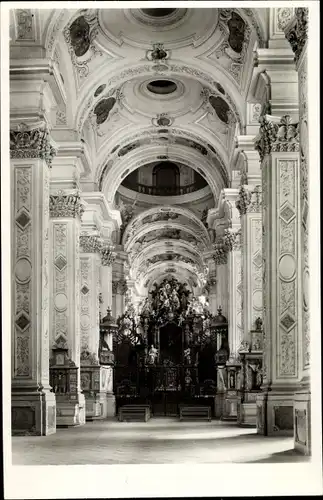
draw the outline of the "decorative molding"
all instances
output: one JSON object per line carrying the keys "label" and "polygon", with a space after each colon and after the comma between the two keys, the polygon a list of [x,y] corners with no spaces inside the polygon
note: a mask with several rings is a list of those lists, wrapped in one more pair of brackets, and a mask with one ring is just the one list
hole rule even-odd
{"label": "decorative molding", "polygon": [[48,130],[39,128],[28,130],[28,126],[22,122],[18,127],[18,130],[10,130],[10,158],[17,159],[34,158],[38,158],[46,161],[48,167],[51,167],[52,161],[56,153],[56,151],[50,143],[50,136]]}
{"label": "decorative molding", "polygon": [[213,254],[213,258],[216,265],[220,265],[227,264],[227,254],[228,250],[226,246],[224,245],[222,246],[220,246],[215,249]]}
{"label": "decorative molding", "polygon": [[15,269],[14,273],[15,281],[14,312],[15,310],[14,331],[15,329],[14,376],[15,379],[30,377],[31,373],[31,352],[32,342],[31,338],[32,332],[32,309],[33,305],[32,296],[32,235],[33,231],[32,210],[32,194],[33,196],[32,170],[31,166],[15,167],[15,195],[14,202],[15,224],[14,229],[15,233],[15,245],[14,249]]}
{"label": "decorative molding", "polygon": [[226,251],[233,251],[240,250],[241,248],[241,229],[234,231],[231,229],[226,229],[225,232],[224,239],[224,243],[226,246],[228,250]]}
{"label": "decorative molding", "polygon": [[102,241],[100,237],[93,235],[89,235],[81,234],[80,237],[80,246],[81,252],[86,253],[100,253],[102,248]]}
{"label": "decorative molding", "polygon": [[308,8],[300,7],[302,8],[295,8],[295,17],[292,23],[289,24],[284,27],[285,35],[290,44],[293,51],[295,55],[295,63],[298,64],[299,60],[307,41],[308,37]]}
{"label": "decorative molding", "polygon": [[51,218],[74,218],[79,217],[80,220],[84,211],[84,207],[80,201],[80,196],[78,193],[74,194],[66,194],[62,191],[58,191],[56,195],[50,195],[49,201],[49,205],[50,213]]}
{"label": "decorative molding", "polygon": [[299,152],[299,123],[292,123],[289,115],[283,116],[278,124],[269,114],[259,118],[260,126],[259,136],[255,142],[255,148],[259,153],[261,161],[263,160],[265,156],[270,154],[273,152]]}
{"label": "decorative molding", "polygon": [[68,286],[68,223],[53,222],[52,231],[52,249],[51,253],[52,257],[53,286],[52,293],[53,298],[52,327],[52,339],[55,344],[66,344],[68,336],[68,297],[69,293]]}
{"label": "decorative molding", "polygon": [[152,61],[157,63],[161,62],[165,62],[169,57],[169,51],[165,49],[163,44],[161,43],[156,43],[154,44],[153,45],[153,49],[146,52],[146,56],[147,60]]}
{"label": "decorative molding", "polygon": [[[81,79],[88,77],[89,69],[88,65],[96,55],[104,56],[103,55],[102,51],[98,49],[94,43],[94,41],[99,32],[98,27],[98,21],[97,16],[93,9],[87,9],[80,11],[81,15],[62,31],[71,57],[72,63]],[[90,54],[85,60],[84,57],[90,50]]]}
{"label": "decorative molding", "polygon": [[86,349],[82,349],[80,357],[81,364],[82,366],[87,365],[93,365],[95,366],[100,364],[99,361],[98,356],[94,353],[93,353]]}
{"label": "decorative molding", "polygon": [[128,290],[128,288],[127,281],[123,278],[121,279],[112,281],[112,292],[115,296],[117,294],[124,295],[125,295]]}
{"label": "decorative molding", "polygon": [[241,217],[247,213],[256,213],[262,211],[262,192],[260,184],[254,187],[255,188],[250,188],[242,184],[239,191],[239,197],[236,202],[236,206],[239,211]]}
{"label": "decorative molding", "polygon": [[35,22],[34,15],[31,9],[15,9],[16,23],[17,37],[17,41],[35,41]]}
{"label": "decorative molding", "polygon": [[292,20],[294,12],[294,8],[286,7],[282,7],[284,8],[278,8],[277,11],[277,27],[279,31],[284,31],[284,30],[290,22]]}
{"label": "decorative molding", "polygon": [[103,266],[110,266],[115,262],[116,258],[116,253],[112,251],[114,247],[109,245],[105,246],[104,245],[101,249],[101,261]]}

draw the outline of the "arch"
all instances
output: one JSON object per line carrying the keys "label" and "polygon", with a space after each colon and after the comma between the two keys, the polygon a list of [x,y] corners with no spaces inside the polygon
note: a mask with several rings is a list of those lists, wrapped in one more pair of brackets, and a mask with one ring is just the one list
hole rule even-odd
{"label": "arch", "polygon": [[[182,215],[190,221],[196,224],[196,225],[205,236],[206,241],[209,241],[209,238],[207,230],[201,221],[195,214],[188,209],[182,207],[166,206],[157,206],[150,209],[144,211],[140,213],[130,221],[126,228],[122,239],[122,243],[128,248],[128,242],[132,240],[133,236],[138,228],[142,227],[142,221],[148,216],[152,216],[156,214],[163,213],[172,213]],[[164,227],[166,222],[163,222]]]}
{"label": "arch", "polygon": [[[155,158],[159,156],[165,156],[165,146],[158,146],[152,145],[139,150],[135,150],[129,153],[126,157],[114,162],[106,173],[101,188],[107,199],[108,203],[113,204],[115,194],[124,177],[141,166],[151,161],[151,158]],[[217,200],[221,190],[226,184],[222,176],[219,171],[211,161],[202,156],[191,148],[173,145],[169,145],[167,155],[169,160],[176,162],[182,162],[202,175],[211,188],[215,200]]]}
{"label": "arch", "polygon": [[[134,134],[131,132],[123,135],[122,141],[119,135],[111,141],[106,141],[105,145],[99,150],[98,155],[96,174],[96,182],[100,187],[102,184],[102,179],[107,169],[107,165],[112,166],[114,161],[118,160],[119,153],[122,148],[128,146],[130,151],[133,146],[139,147],[140,141],[145,141],[145,148],[148,141],[157,141],[160,137],[159,129],[143,127]],[[189,129],[183,127],[180,129],[172,127],[167,129],[167,135],[170,139],[171,143],[176,143],[177,140],[183,142],[183,139],[190,141],[194,141],[207,150],[207,157],[212,161],[217,161],[218,167],[224,180],[224,183],[228,185],[231,174],[229,167],[229,161],[227,152],[222,144],[219,140],[214,144],[214,137],[212,138],[213,145],[208,142],[200,135]],[[225,163],[224,158],[228,158]]]}

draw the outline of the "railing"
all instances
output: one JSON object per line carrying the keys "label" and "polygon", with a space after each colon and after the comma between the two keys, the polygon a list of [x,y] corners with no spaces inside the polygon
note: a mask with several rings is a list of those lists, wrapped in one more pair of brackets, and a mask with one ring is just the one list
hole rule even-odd
{"label": "railing", "polygon": [[132,184],[124,182],[123,184],[126,188],[134,190],[134,189],[138,192],[146,195],[159,196],[174,196],[185,195],[196,191],[206,186],[199,183],[195,183],[183,186],[169,186],[164,187],[158,186],[151,186],[137,183],[135,186]]}

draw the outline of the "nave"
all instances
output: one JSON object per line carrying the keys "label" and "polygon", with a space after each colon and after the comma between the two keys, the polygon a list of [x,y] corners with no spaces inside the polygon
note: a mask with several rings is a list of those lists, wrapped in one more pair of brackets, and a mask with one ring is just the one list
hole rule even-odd
{"label": "nave", "polygon": [[13,437],[12,448],[12,457],[13,465],[90,465],[134,464],[245,463],[259,463],[308,462],[310,457],[299,454],[293,448],[293,437],[267,437],[257,434],[256,428],[238,428],[235,422],[223,422],[219,420],[208,422],[198,421],[180,422],[175,418],[153,418],[147,422],[119,422],[112,420],[89,422],[84,426],[62,429],[58,429],[56,433],[43,439],[42,437],[28,436]]}

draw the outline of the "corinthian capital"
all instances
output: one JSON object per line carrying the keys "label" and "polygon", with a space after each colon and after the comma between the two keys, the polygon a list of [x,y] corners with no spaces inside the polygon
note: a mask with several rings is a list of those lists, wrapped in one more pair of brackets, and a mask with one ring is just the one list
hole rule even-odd
{"label": "corinthian capital", "polygon": [[10,130],[10,157],[19,159],[24,158],[37,158],[45,160],[48,166],[51,167],[52,161],[56,153],[56,152],[50,142],[50,136],[46,127],[42,128],[37,128],[28,130],[28,126],[23,123],[19,125],[18,130]]}
{"label": "corinthian capital", "polygon": [[262,208],[262,193],[261,186],[259,185],[252,188],[248,186],[241,186],[239,193],[239,197],[236,203],[236,207],[237,207],[241,217],[247,213],[256,212],[261,212]]}
{"label": "corinthian capital", "polygon": [[295,55],[295,63],[297,64],[299,60],[305,45],[307,41],[308,35],[308,8],[300,7],[295,9],[295,17],[293,22],[288,24],[285,29],[285,36],[287,40],[288,40]]}
{"label": "corinthian capital", "polygon": [[227,251],[238,250],[240,250],[241,246],[241,231],[239,230],[235,231],[228,229],[226,230],[225,231],[224,242],[227,248]]}
{"label": "corinthian capital", "polygon": [[259,119],[260,125],[259,134],[254,146],[259,153],[261,160],[263,160],[265,156],[270,154],[273,152],[299,152],[299,123],[292,123],[289,115],[286,115],[281,118],[279,124],[271,115],[265,115]]}
{"label": "corinthian capital", "polygon": [[113,252],[113,248],[115,247],[108,245],[101,247],[101,261],[103,266],[111,266],[115,260],[116,258],[116,254],[117,253]]}
{"label": "corinthian capital", "polygon": [[53,218],[66,217],[73,218],[77,217],[81,218],[84,211],[84,208],[80,201],[80,197],[78,193],[72,194],[66,194],[62,191],[58,191],[57,195],[50,195],[49,204],[50,212],[50,216]]}
{"label": "corinthian capital", "polygon": [[86,253],[100,253],[102,247],[102,243],[101,239],[97,236],[93,235],[81,235],[80,238],[80,246],[81,252]]}

